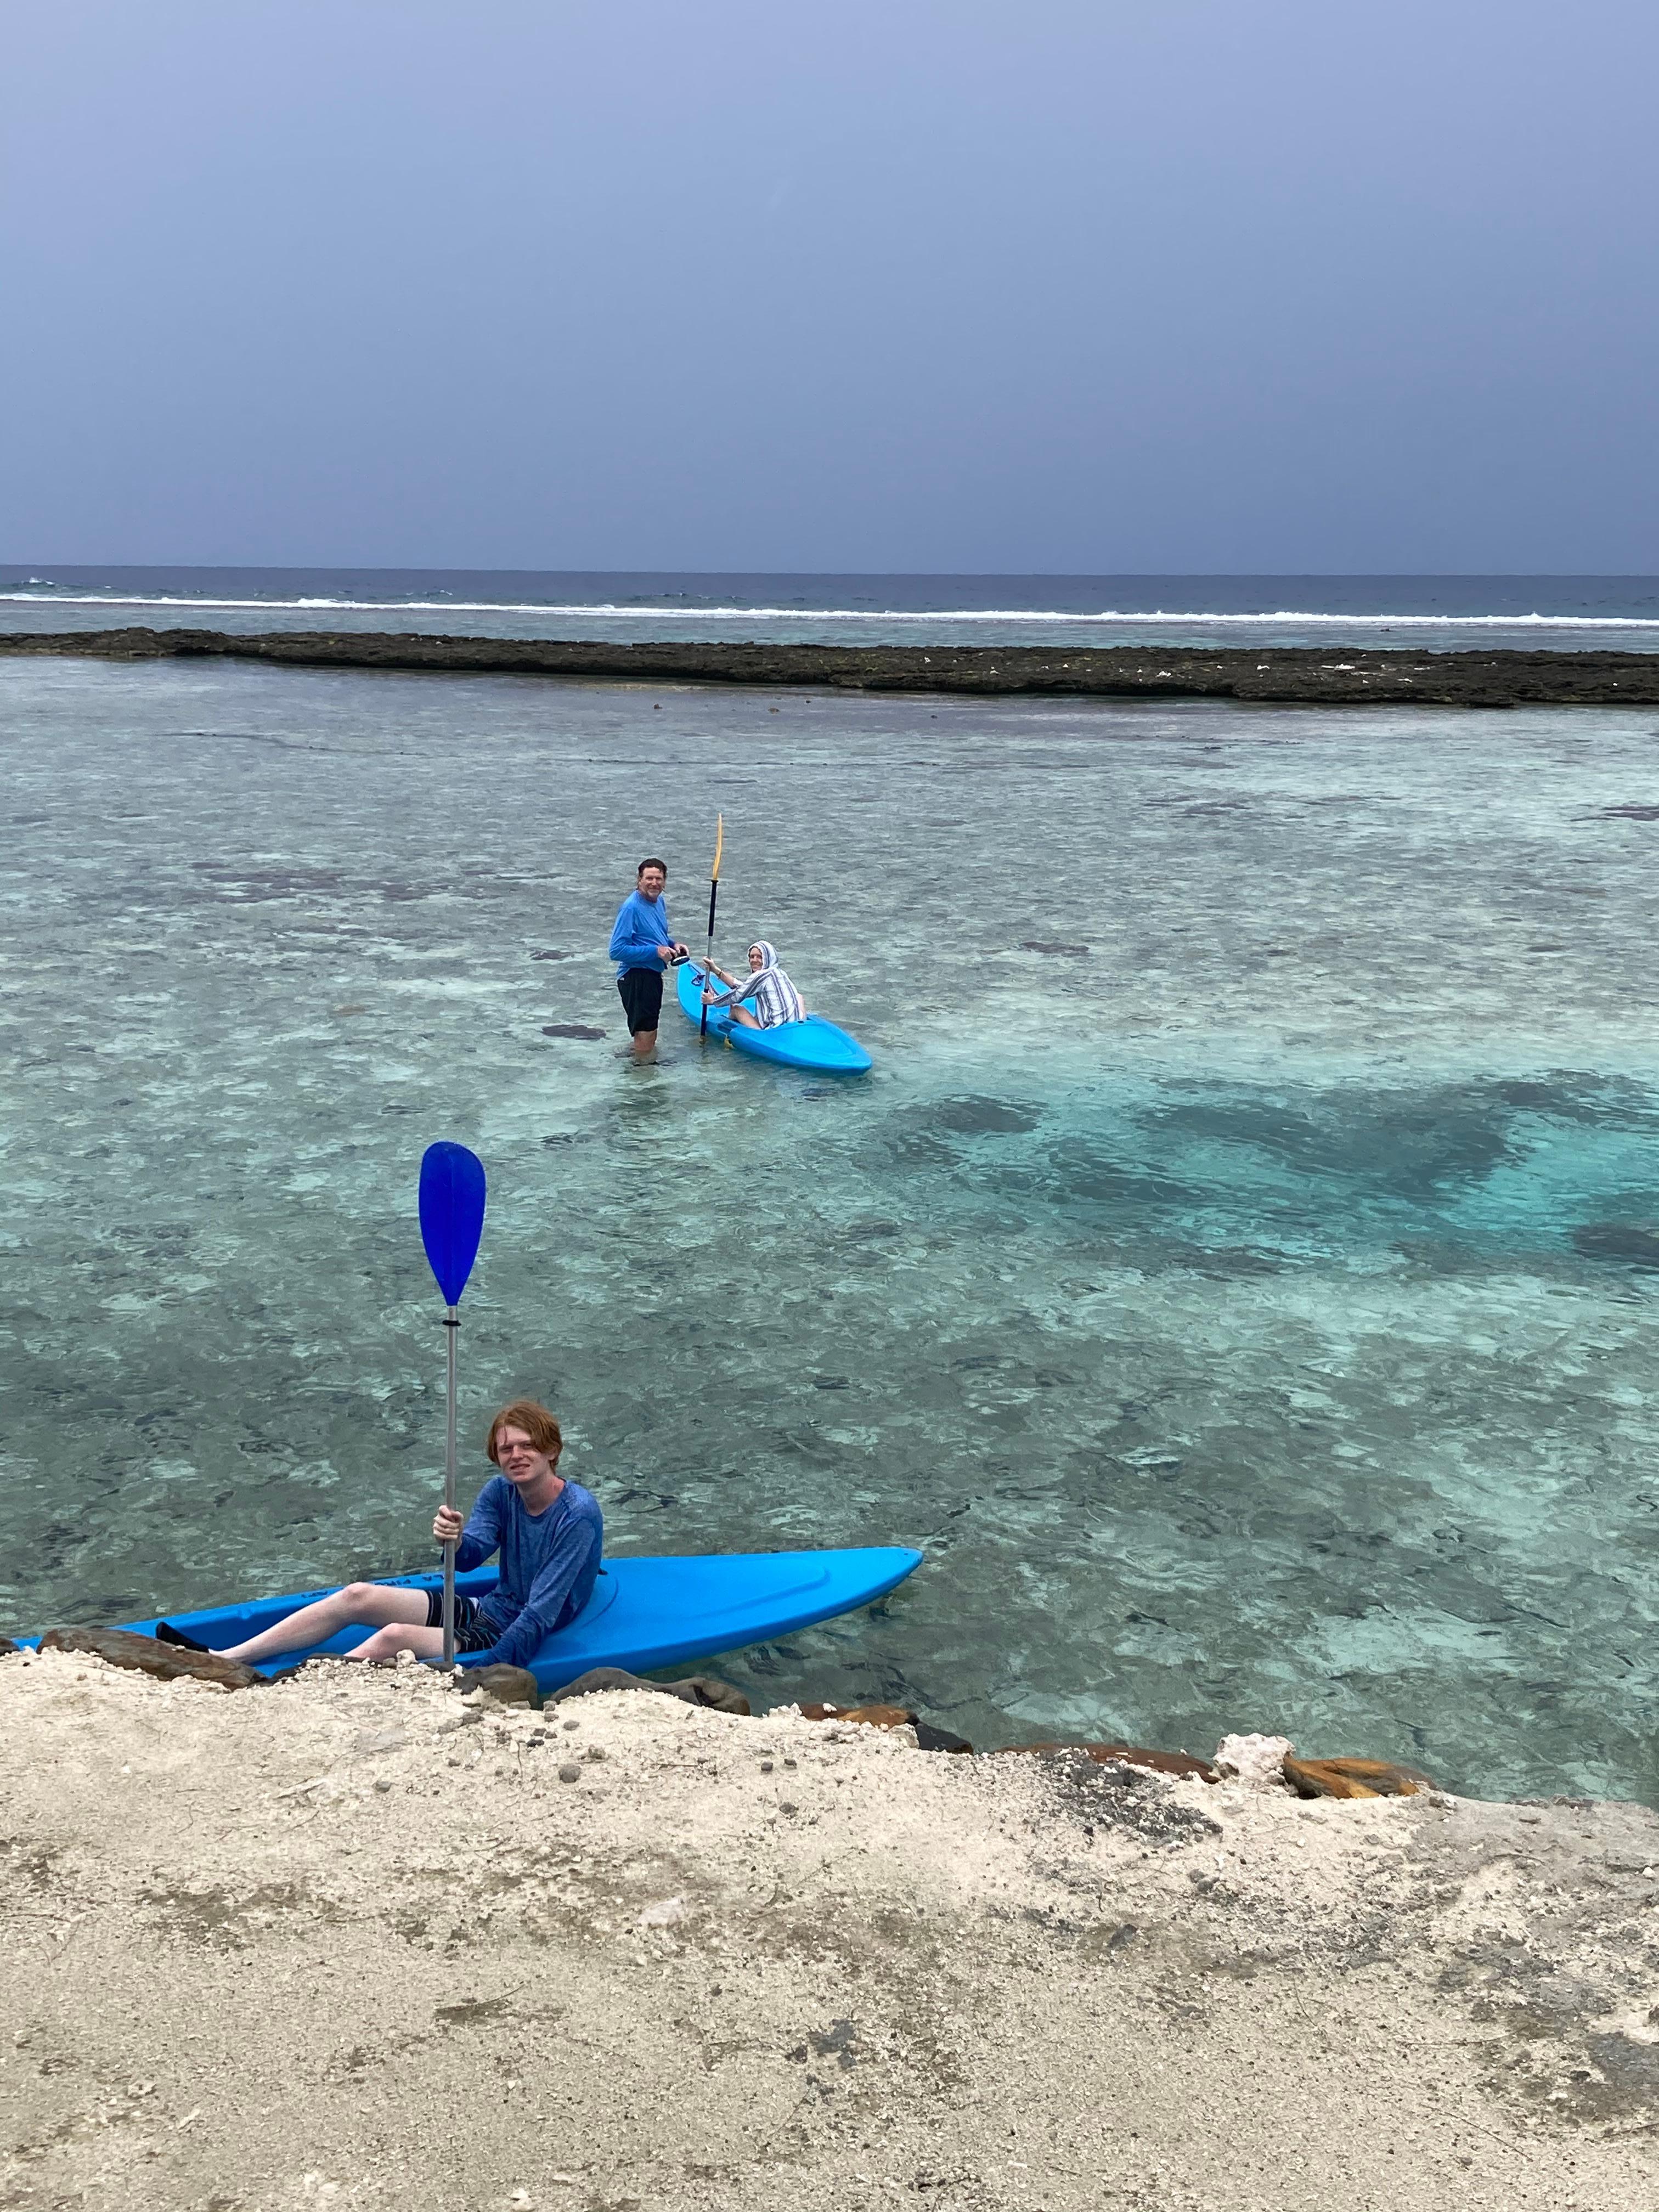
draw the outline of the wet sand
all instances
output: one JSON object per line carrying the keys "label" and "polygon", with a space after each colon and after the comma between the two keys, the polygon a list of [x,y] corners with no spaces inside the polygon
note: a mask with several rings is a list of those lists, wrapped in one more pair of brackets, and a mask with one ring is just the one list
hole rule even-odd
{"label": "wet sand", "polygon": [[1526,705],[1652,705],[1659,702],[1659,654],[1537,651],[1453,652],[1343,647],[1242,648],[765,646],[738,643],[583,643],[396,633],[234,634],[194,629],[133,629],[0,636],[0,654],[121,659],[228,657],[290,665],[554,676],[604,682],[742,684],[785,689],[1216,699],[1276,704],[1458,706],[1490,708]]}
{"label": "wet sand", "polygon": [[1325,2207],[1633,2208],[1655,2202],[1659,1816],[1630,1804],[1482,1804],[1444,1797],[1328,1802],[1037,1758],[927,1754],[895,1734],[780,1715],[745,1720],[625,1692],[532,1712],[465,1701],[429,1671],[324,1665],[280,1687],[230,1693],[56,1654],[0,1661],[9,1956],[0,2033],[8,2127],[0,2199],[12,2208],[290,2207],[600,2208],[1143,2207],[1185,2212]]}

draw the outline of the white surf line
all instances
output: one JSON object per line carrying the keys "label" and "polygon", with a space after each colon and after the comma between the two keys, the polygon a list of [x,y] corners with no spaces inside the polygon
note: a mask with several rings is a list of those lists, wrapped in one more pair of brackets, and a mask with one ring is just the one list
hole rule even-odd
{"label": "white surf line", "polygon": [[994,610],[884,610],[719,605],[695,609],[586,603],[422,601],[412,600],[365,601],[339,599],[224,599],[14,592],[0,592],[0,603],[47,606],[151,607],[210,611],[325,611],[520,614],[611,620],[695,623],[718,619],[856,623],[978,623],[1258,626],[1279,624],[1354,629],[1521,629],[1659,630],[1659,617],[1560,616],[1540,613],[1468,615],[1352,614],[1287,610],[1257,612]]}

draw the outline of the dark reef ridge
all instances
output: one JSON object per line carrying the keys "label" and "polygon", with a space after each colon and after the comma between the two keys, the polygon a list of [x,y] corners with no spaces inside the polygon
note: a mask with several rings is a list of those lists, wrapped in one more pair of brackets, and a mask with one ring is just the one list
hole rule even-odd
{"label": "dark reef ridge", "polygon": [[676,642],[568,642],[400,633],[225,633],[200,629],[131,628],[113,630],[0,636],[0,653],[131,660],[171,657],[229,657],[301,666],[550,676],[599,682],[724,684],[781,688],[945,693],[1207,697],[1273,704],[1469,706],[1659,705],[1659,653],[1368,650],[1340,647],[1114,648],[842,646]]}

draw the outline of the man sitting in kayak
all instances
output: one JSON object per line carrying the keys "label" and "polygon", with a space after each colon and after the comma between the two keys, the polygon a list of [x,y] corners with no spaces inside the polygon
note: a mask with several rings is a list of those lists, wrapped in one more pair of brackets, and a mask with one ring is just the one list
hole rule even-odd
{"label": "man sitting in kayak", "polygon": [[[521,1400],[502,1408],[490,1423],[485,1449],[500,1471],[483,1487],[464,1528],[459,1511],[441,1506],[433,1531],[439,1543],[456,1542],[457,1572],[470,1571],[500,1550],[500,1579],[495,1589],[477,1601],[456,1592],[455,1643],[459,1665],[471,1668],[496,1663],[526,1667],[543,1640],[575,1619],[588,1601],[600,1565],[603,1531],[600,1508],[591,1492],[556,1473],[563,1443],[558,1423],[546,1407]],[[219,1654],[250,1663],[323,1644],[343,1629],[358,1625],[376,1631],[351,1651],[353,1658],[389,1659],[407,1650],[427,1660],[442,1656],[442,1589],[410,1589],[361,1581],[301,1608],[275,1626]],[[191,1649],[210,1649],[165,1621],[155,1630],[159,1640]]]}
{"label": "man sitting in kayak", "polygon": [[769,942],[762,939],[750,945],[748,953],[749,977],[742,983],[711,962],[708,971],[730,987],[725,993],[715,992],[705,980],[703,996],[705,1005],[728,1012],[734,1023],[753,1029],[768,1029],[805,1019],[808,1012],[801,995],[778,963],[776,951]]}

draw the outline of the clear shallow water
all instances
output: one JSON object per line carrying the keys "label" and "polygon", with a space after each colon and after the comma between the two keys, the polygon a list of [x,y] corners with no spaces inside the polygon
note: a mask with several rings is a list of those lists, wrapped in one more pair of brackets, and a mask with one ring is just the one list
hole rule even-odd
{"label": "clear shallow water", "polygon": [[[1656,1794],[1656,1273],[1632,1224],[1659,1224],[1659,1091],[1652,1028],[1653,857],[1659,799],[1659,731],[1650,713],[1355,713],[755,696],[465,678],[58,662],[0,668],[7,763],[3,1394],[9,1623],[103,1619],[393,1570],[422,1559],[441,1450],[441,1332],[413,1219],[418,1154],[438,1134],[474,1143],[492,1174],[491,1210],[462,1342],[467,1429],[520,1389],[554,1402],[620,1551],[911,1540],[929,1564],[880,1610],[728,1664],[760,1696],[897,1697],[984,1741],[1076,1731],[1207,1748],[1229,1727],[1280,1728],[1308,1749],[1402,1755],[1472,1790]],[[878,1054],[872,1079],[836,1088],[700,1050],[673,1016],[662,1068],[628,1070],[604,939],[639,852],[665,849],[677,923],[694,934],[715,806],[729,825],[721,942],[763,929],[809,992]]]}
{"label": "clear shallow water", "polygon": [[620,642],[659,640],[873,644],[1295,646],[1355,645],[1433,649],[1659,650],[1659,578],[1560,576],[986,577],[155,568],[51,568],[19,563],[0,573],[0,633],[144,625],[245,630],[406,631]]}

